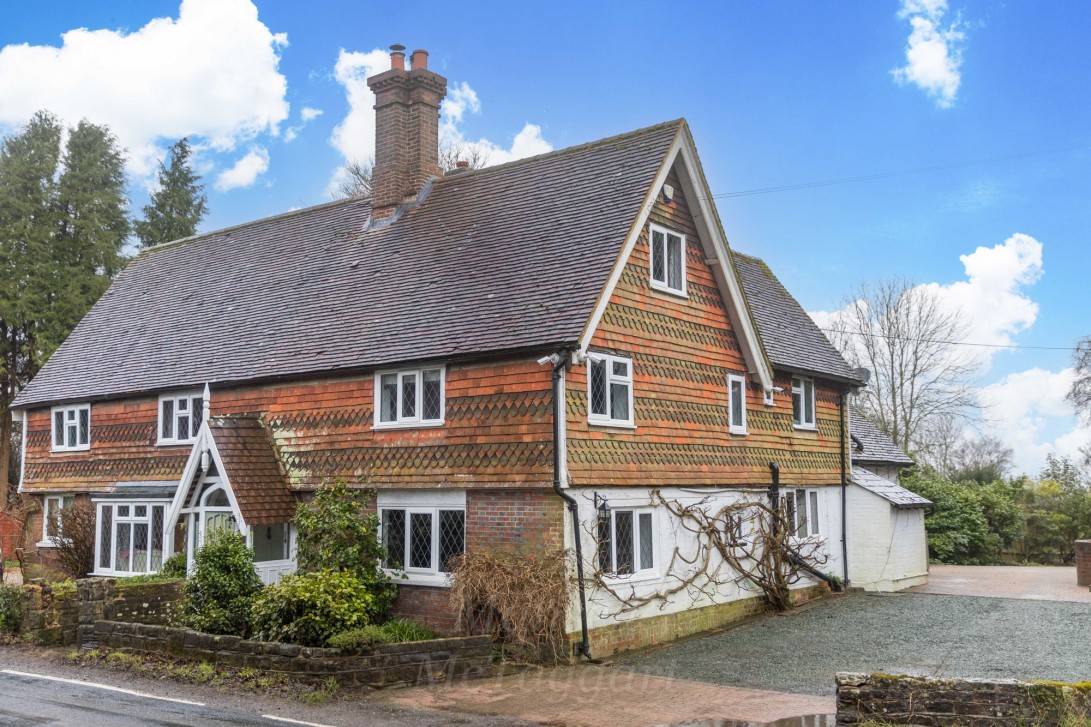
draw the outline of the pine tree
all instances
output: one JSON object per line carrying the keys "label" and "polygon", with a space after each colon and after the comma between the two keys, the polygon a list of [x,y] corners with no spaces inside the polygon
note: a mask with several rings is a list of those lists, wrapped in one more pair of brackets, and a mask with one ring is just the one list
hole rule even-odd
{"label": "pine tree", "polygon": [[194,235],[200,222],[207,212],[207,197],[204,193],[200,179],[192,170],[190,164],[191,151],[187,138],[182,138],[169,149],[170,163],[168,167],[161,160],[158,175],[158,190],[151,195],[151,203],[143,207],[144,219],[135,222],[135,231],[143,247]]}
{"label": "pine tree", "polygon": [[109,285],[124,264],[123,247],[130,232],[123,156],[109,129],[83,121],[70,131],[63,157],[61,151],[62,128],[58,120],[46,112],[38,112],[20,133],[4,140],[0,150],[0,508],[6,506],[12,450],[10,404],[20,388],[32,378]]}
{"label": "pine tree", "polygon": [[7,506],[12,459],[12,423],[9,407],[19,389],[36,369],[33,362],[38,336],[37,319],[50,305],[49,280],[55,276],[50,248],[57,221],[56,196],[56,174],[61,155],[62,126],[55,117],[45,112],[38,112],[19,133],[4,140],[0,150],[0,510]]}

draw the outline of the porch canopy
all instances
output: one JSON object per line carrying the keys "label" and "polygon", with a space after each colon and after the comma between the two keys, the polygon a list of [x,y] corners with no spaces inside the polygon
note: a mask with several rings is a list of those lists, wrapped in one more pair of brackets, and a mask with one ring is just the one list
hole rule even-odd
{"label": "porch canopy", "polygon": [[293,569],[290,524],[298,502],[290,490],[288,477],[271,435],[258,414],[209,417],[201,426],[167,516],[168,532],[180,533],[174,538],[168,538],[168,548],[178,552],[186,552],[189,564],[211,529],[219,527],[237,527],[254,550],[258,571],[264,581],[273,582]]}

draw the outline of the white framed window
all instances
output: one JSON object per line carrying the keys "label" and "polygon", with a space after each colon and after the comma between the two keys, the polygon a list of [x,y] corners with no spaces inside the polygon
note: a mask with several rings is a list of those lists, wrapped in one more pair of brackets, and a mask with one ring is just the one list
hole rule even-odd
{"label": "white framed window", "polygon": [[57,495],[55,496],[46,496],[43,500],[42,537],[39,545],[49,547],[55,545],[58,537],[62,532],[61,511],[66,507],[73,505],[75,501],[74,496],[68,495]]}
{"label": "white framed window", "polygon": [[465,552],[465,504],[461,506],[400,506],[380,507],[382,542],[385,553],[382,565],[387,570],[408,576],[411,581],[414,576],[420,578],[437,577],[444,580],[449,571],[452,558]]}
{"label": "white framed window", "polygon": [[165,513],[169,500],[147,501],[97,501],[95,574],[125,576],[155,573],[161,569],[164,557]]}
{"label": "white framed window", "polygon": [[652,223],[649,234],[650,252],[651,288],[686,296],[686,262],[685,258],[686,240],[685,235],[672,231]]}
{"label": "white framed window", "polygon": [[774,393],[774,389],[764,390],[763,399],[763,404],[766,406],[771,407],[775,406]]}
{"label": "white framed window", "polygon": [[654,514],[651,509],[638,509],[618,508],[599,514],[597,525],[597,537],[599,569],[604,574],[615,576],[630,576],[651,575],[656,573]]}
{"label": "white framed window", "polygon": [[159,400],[159,445],[168,445],[192,443],[196,437],[203,415],[203,399],[199,392],[163,395]]}
{"label": "white framed window", "polygon": [[735,374],[727,374],[728,392],[729,431],[734,434],[747,434],[746,419],[746,398],[747,384],[744,376]]}
{"label": "white framed window", "polygon": [[80,404],[52,408],[52,451],[84,451],[90,449],[90,404]]}
{"label": "white framed window", "polygon": [[798,428],[812,429],[816,428],[814,383],[812,379],[795,376],[792,380],[792,394],[793,416],[794,425]]}
{"label": "white framed window", "polygon": [[632,362],[630,358],[595,353],[588,356],[588,421],[594,424],[630,427],[634,426]]}
{"label": "white framed window", "polygon": [[819,496],[817,490],[799,489],[788,489],[781,492],[781,496],[786,518],[795,538],[804,538],[821,535],[821,520],[819,512]]}
{"label": "white framed window", "polygon": [[380,428],[428,426],[438,426],[443,424],[445,403],[445,367],[430,367],[418,369],[378,372],[375,378],[375,427]]}

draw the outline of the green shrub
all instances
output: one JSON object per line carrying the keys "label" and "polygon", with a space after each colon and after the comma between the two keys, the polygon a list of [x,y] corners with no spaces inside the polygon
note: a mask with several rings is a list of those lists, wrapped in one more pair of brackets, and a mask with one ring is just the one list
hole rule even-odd
{"label": "green shrub", "polygon": [[337,633],[330,637],[327,642],[328,646],[341,649],[349,653],[357,653],[372,647],[395,642],[393,638],[381,626],[373,625],[368,625],[363,627]]}
{"label": "green shrub", "polygon": [[187,577],[187,566],[186,555],[183,551],[171,556],[164,561],[160,569],[159,574],[165,578],[170,579],[183,579]]}
{"label": "green shrub", "polygon": [[19,586],[8,584],[0,584],[0,632],[14,632],[19,629],[21,622],[23,589]]}
{"label": "green shrub", "polygon": [[379,568],[383,552],[380,540],[378,515],[365,513],[365,505],[372,493],[350,489],[343,481],[320,488],[310,502],[300,504],[294,518],[297,540],[297,562],[300,573],[328,570],[351,572],[365,585],[372,598],[369,614],[371,622],[381,621],[388,613],[397,594],[397,588]]}
{"label": "green shrub", "polygon": [[381,625],[382,630],[391,637],[393,642],[398,643],[422,641],[434,639],[438,637],[436,632],[418,623],[405,619],[395,619]]}
{"label": "green shrub", "polygon": [[371,647],[392,643],[403,643],[430,640],[437,638],[437,634],[423,625],[404,619],[396,619],[380,625],[370,625],[335,634],[328,639],[327,645],[352,653],[363,651]]}
{"label": "green shrub", "polygon": [[210,533],[206,544],[195,553],[195,569],[192,577],[186,581],[183,590],[184,597],[179,611],[178,624],[208,633],[245,636],[249,634],[250,610],[255,596],[262,588],[262,583],[255,570],[252,551],[247,548],[242,535],[233,529]]}
{"label": "green shrub", "polygon": [[294,643],[309,646],[324,646],[333,634],[367,625],[374,610],[374,597],[364,582],[352,572],[327,570],[287,576],[278,583],[265,589],[254,602],[252,610],[253,631],[260,640]]}

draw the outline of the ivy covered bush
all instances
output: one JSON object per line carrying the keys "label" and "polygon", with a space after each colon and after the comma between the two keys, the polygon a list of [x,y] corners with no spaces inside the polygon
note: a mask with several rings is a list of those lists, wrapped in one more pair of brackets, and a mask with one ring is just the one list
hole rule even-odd
{"label": "ivy covered bush", "polygon": [[297,562],[300,573],[331,571],[353,573],[371,596],[368,614],[370,622],[375,623],[386,619],[397,593],[396,585],[379,569],[383,553],[380,537],[378,516],[367,512],[366,506],[373,493],[350,488],[343,481],[321,487],[310,502],[300,504],[294,517],[297,539]]}
{"label": "ivy covered bush", "polygon": [[265,588],[255,601],[252,608],[252,622],[254,635],[260,640],[292,643],[308,646],[323,646],[333,634],[367,626],[375,606],[375,597],[366,584],[354,572],[324,569],[307,573],[286,576],[279,583]]}
{"label": "ivy covered bush", "polygon": [[206,542],[194,556],[195,568],[192,577],[187,580],[183,588],[184,597],[177,620],[179,625],[214,634],[248,636],[250,632],[250,611],[254,598],[262,589],[263,585],[254,568],[253,552],[247,547],[242,534],[232,528],[211,532]]}
{"label": "ivy covered bush", "polygon": [[22,588],[16,585],[8,584],[0,584],[0,633],[17,631],[20,627],[22,611]]}

